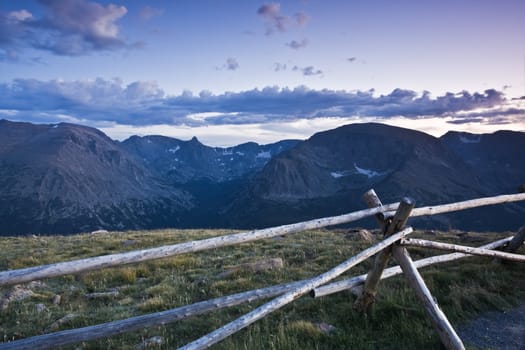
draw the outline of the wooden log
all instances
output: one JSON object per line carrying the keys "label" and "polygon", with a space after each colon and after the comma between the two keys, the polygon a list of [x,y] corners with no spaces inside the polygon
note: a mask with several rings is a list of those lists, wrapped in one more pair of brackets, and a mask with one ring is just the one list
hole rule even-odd
{"label": "wooden log", "polygon": [[[491,197],[487,197],[475,199],[453,203],[433,206],[429,206],[418,208],[414,208],[411,213],[411,217],[435,215],[444,213],[464,210],[483,206],[506,203],[525,200],[525,193],[521,193],[519,194],[502,195]],[[385,213],[385,215],[389,215],[389,213]]]}
{"label": "wooden log", "polygon": [[186,253],[195,252],[259,240],[307,230],[314,229],[351,222],[376,214],[382,211],[395,209],[398,204],[392,204],[379,208],[367,209],[343,215],[318,219],[275,227],[228,235],[154,248],[76,260],[20,269],[0,272],[0,286],[27,282],[34,280],[89,271],[114,266],[162,258]]}
{"label": "wooden log", "polygon": [[520,262],[525,262],[525,257],[524,255],[508,253],[504,252],[487,249],[465,246],[453,244],[448,243],[436,242],[420,239],[408,239],[400,241],[400,245],[407,246],[421,247],[433,249],[453,251],[473,255],[486,256]]}
{"label": "wooden log", "polygon": [[442,344],[448,349],[465,349],[464,345],[445,315],[434,300],[423,279],[419,273],[414,263],[410,257],[407,251],[404,247],[394,246],[392,250],[394,257],[401,267],[409,285],[413,288],[417,296],[422,303],[427,313],[430,317],[433,325],[440,337]]}
{"label": "wooden log", "polygon": [[179,349],[190,350],[204,349],[218,342],[244,328],[262,318],[272,312],[277,310],[310,291],[316,287],[329,281],[335,278],[349,269],[389,246],[412,232],[412,228],[407,228],[386,238],[382,241],[364,250],[341,264],[322,274],[307,281],[301,285],[288,292],[261,306],[249,313],[206,335]]}
{"label": "wooden log", "polygon": [[513,239],[504,250],[507,252],[514,252],[523,245],[523,244],[525,240],[525,225],[520,228],[520,229]]}
{"label": "wooden log", "polygon": [[128,332],[140,330],[149,327],[162,325],[223,308],[239,305],[244,303],[272,297],[283,294],[303,284],[306,281],[299,281],[290,283],[263,288],[221,297],[155,313],[138,316],[126,319],[109,322],[101,324],[36,336],[10,342],[0,343],[0,349],[4,350],[11,349],[29,350],[36,349],[50,349],[75,343],[104,338]]}
{"label": "wooden log", "polygon": [[[366,192],[363,196],[363,200],[367,205],[368,208],[382,207],[382,204],[374,189],[370,189],[370,190]],[[385,230],[385,218],[382,213],[377,213],[379,214],[375,214],[375,217],[376,221],[384,234]]]}
{"label": "wooden log", "polygon": [[[368,274],[364,274],[352,278],[339,281],[315,288],[311,293],[311,296],[316,298],[336,293],[354,288],[363,284]],[[421,259],[414,262],[417,268],[420,268],[440,263],[448,262],[462,258],[471,257],[471,255],[459,253],[453,253],[449,254],[445,254]],[[495,249],[503,246],[512,240],[514,236],[512,236],[484,245],[478,248],[491,249]],[[380,279],[385,279],[402,273],[402,269],[398,266],[385,269]]]}
{"label": "wooden log", "polygon": [[[363,313],[368,312],[375,301],[375,297],[377,293],[378,286],[383,272],[387,265],[391,255],[391,249],[389,248],[382,251],[375,257],[373,266],[367,275],[367,277],[362,292],[355,302],[353,308],[359,312]],[[403,228],[414,206],[414,202],[410,199],[404,198],[401,202],[392,220],[384,221],[380,218],[376,217],[377,221],[380,223],[384,230],[385,238],[394,232]],[[370,205],[381,206],[381,202],[375,193],[369,191],[365,195],[365,200],[369,206]]]}

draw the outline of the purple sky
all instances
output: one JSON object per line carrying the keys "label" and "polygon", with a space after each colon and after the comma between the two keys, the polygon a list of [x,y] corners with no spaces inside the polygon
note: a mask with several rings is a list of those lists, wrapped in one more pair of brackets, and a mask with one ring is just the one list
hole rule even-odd
{"label": "purple sky", "polygon": [[489,132],[499,129],[525,130],[525,0],[356,1],[297,0],[276,2],[219,0],[155,1],[18,0],[0,2],[0,118],[41,123],[73,122],[98,127],[114,138],[122,139],[132,134],[161,134],[187,139],[196,134],[203,142],[213,145],[231,145],[250,140],[265,143],[285,138],[305,138],[316,132],[352,122],[377,121],[421,130],[438,136],[448,130]]}

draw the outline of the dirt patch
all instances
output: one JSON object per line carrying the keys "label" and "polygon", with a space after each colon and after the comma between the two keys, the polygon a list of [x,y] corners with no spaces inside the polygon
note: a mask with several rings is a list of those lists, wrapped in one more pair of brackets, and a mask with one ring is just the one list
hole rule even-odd
{"label": "dirt patch", "polygon": [[458,328],[458,334],[461,338],[466,346],[470,346],[481,349],[494,349],[521,350],[525,349],[525,304],[511,310],[500,312],[489,312],[474,320],[469,322]]}

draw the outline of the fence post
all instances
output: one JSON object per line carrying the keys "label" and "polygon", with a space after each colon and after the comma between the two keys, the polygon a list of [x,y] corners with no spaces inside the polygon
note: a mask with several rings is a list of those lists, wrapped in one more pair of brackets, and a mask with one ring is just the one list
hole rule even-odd
{"label": "fence post", "polygon": [[417,296],[420,300],[431,319],[433,325],[440,337],[442,344],[448,349],[454,349],[465,350],[464,345],[445,315],[434,300],[423,279],[419,273],[414,263],[407,252],[406,248],[399,246],[393,246],[393,254],[396,260],[400,265],[403,272],[407,279],[408,284],[413,288]]}
{"label": "fence post", "polygon": [[[372,269],[368,272],[366,280],[361,293],[355,302],[353,308],[362,313],[369,311],[374,302],[381,276],[388,263],[388,261],[392,253],[391,246],[380,252],[376,255]],[[398,231],[402,230],[406,223],[414,204],[413,200],[407,198],[403,198],[393,218],[383,218],[377,215],[376,219],[383,228],[384,236],[387,237]],[[376,206],[381,206],[381,201],[373,190],[365,192],[364,199],[369,207]]]}

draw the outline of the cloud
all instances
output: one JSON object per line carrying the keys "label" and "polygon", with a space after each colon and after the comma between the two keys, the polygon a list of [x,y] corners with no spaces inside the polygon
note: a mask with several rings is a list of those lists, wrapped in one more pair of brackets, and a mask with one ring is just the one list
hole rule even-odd
{"label": "cloud", "polygon": [[237,70],[239,67],[239,65],[236,59],[231,57],[227,59],[226,64],[226,69],[229,70]]}
{"label": "cloud", "polygon": [[217,95],[205,90],[196,95],[188,91],[176,96],[169,96],[154,82],[141,81],[125,84],[119,79],[108,80],[102,79],[75,81],[18,79],[8,83],[0,83],[0,118],[38,122],[56,123],[61,121],[80,122],[93,126],[108,124],[141,126],[154,125],[185,125],[189,126],[261,124],[287,122],[303,119],[312,120],[320,118],[372,118],[385,122],[401,117],[416,121],[439,117],[455,124],[474,122],[489,124],[517,121],[525,124],[525,109],[512,107],[513,102],[506,99],[502,92],[490,89],[481,93],[464,91],[457,93],[447,93],[434,98],[428,93],[419,94],[411,90],[396,89],[388,94],[375,96],[373,91],[315,90],[302,86],[293,89],[273,87],[237,92],[228,92]]}
{"label": "cloud", "polygon": [[143,21],[149,21],[155,17],[160,16],[165,12],[163,10],[154,8],[149,6],[144,6],[139,12],[139,18]]}
{"label": "cloud", "polygon": [[484,118],[478,117],[476,118],[472,118],[456,119],[447,121],[447,123],[451,124],[458,125],[473,123],[480,123],[484,121]]}
{"label": "cloud", "polygon": [[131,47],[135,44],[128,44],[120,35],[120,29],[117,22],[128,13],[126,7],[111,4],[105,5],[84,0],[40,0],[39,3],[43,6],[44,14],[41,18],[37,18],[27,10],[23,9],[0,15],[0,49],[5,52],[14,51],[20,52],[27,48],[32,48],[47,51],[57,55],[75,56],[88,54],[97,51],[115,50]]}
{"label": "cloud", "polygon": [[306,25],[309,21],[310,20],[310,16],[309,16],[303,12],[299,12],[294,15],[295,20],[298,25],[302,26]]}
{"label": "cloud", "polygon": [[266,21],[267,26],[266,35],[272,35],[276,30],[280,32],[286,32],[286,25],[289,20],[289,18],[280,14],[280,3],[270,3],[262,5],[257,11],[257,14],[263,17]]}
{"label": "cloud", "polygon": [[226,63],[221,66],[216,66],[215,69],[218,70],[229,70],[234,71],[240,68],[240,66],[238,62],[235,58],[229,57],[228,59],[227,57]]}
{"label": "cloud", "polygon": [[310,76],[323,75],[323,71],[319,69],[317,69],[313,66],[302,67],[294,66],[292,70],[295,71],[300,71],[305,76]]}
{"label": "cloud", "polygon": [[28,11],[24,9],[21,9],[23,10],[9,12],[6,17],[9,19],[16,21],[24,21],[28,20],[32,18],[32,14]]}
{"label": "cloud", "polygon": [[276,72],[283,71],[287,69],[287,64],[284,64],[277,62],[275,63],[274,64],[274,71]]}
{"label": "cloud", "polygon": [[355,57],[349,57],[351,58],[347,58],[347,61],[351,63],[356,62],[357,58]]}
{"label": "cloud", "polygon": [[264,4],[258,8],[257,13],[260,16],[265,20],[266,24],[266,35],[270,35],[276,32],[287,32],[288,26],[294,24],[300,26],[304,26],[309,22],[310,18],[307,14],[303,12],[299,12],[294,15],[293,18],[287,15],[281,14],[281,8],[279,3],[268,3]]}
{"label": "cloud", "polygon": [[308,44],[309,43],[307,39],[303,39],[300,41],[293,40],[285,45],[289,46],[291,48],[297,50],[306,47]]}

